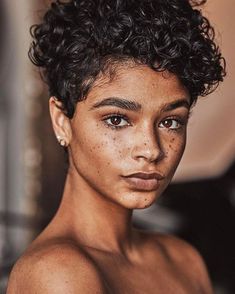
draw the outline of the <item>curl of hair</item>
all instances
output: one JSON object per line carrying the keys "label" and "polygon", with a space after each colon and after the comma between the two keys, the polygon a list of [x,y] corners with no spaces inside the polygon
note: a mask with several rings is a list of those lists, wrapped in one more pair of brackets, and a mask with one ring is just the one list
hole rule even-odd
{"label": "curl of hair", "polygon": [[206,1],[172,0],[73,0],[64,2],[58,0],[52,3],[50,9],[45,13],[42,23],[31,27],[31,34],[34,39],[29,50],[29,57],[34,64],[42,68],[42,74],[49,86],[50,95],[55,96],[62,102],[63,108],[67,116],[72,118],[77,102],[85,98],[93,83],[101,72],[103,72],[113,64],[128,60],[147,65],[157,71],[167,70],[177,75],[188,90],[191,96],[191,104],[195,103],[198,96],[205,96],[214,90],[225,75],[225,61],[214,41],[214,30],[207,19],[201,13],[198,6]]}

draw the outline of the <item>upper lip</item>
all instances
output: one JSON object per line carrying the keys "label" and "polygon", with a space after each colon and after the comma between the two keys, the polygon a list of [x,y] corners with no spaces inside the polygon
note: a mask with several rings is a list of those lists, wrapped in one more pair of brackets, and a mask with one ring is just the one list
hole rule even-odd
{"label": "upper lip", "polygon": [[146,172],[136,172],[138,173],[134,173],[126,176],[124,176],[128,178],[130,177],[134,177],[144,179],[153,179],[162,180],[164,177],[160,174],[156,172],[150,172],[152,173]]}

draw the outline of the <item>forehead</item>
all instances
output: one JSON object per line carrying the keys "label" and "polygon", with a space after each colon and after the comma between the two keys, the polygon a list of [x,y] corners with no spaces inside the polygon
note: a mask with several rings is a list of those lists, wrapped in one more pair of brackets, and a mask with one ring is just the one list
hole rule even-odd
{"label": "forehead", "polygon": [[109,97],[120,97],[134,101],[141,105],[143,108],[149,106],[154,108],[166,103],[170,103],[180,99],[187,99],[189,102],[189,94],[176,75],[173,74],[166,71],[162,72],[157,72],[145,65],[137,65],[133,66],[122,66],[115,71],[115,75],[111,78],[104,75],[97,79],[83,103],[87,105],[88,107],[102,99]]}

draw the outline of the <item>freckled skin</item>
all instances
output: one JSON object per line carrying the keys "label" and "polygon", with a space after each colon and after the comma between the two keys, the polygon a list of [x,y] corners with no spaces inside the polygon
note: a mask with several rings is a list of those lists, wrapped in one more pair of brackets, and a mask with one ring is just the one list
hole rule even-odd
{"label": "freckled skin", "polygon": [[[174,75],[164,77],[161,73],[157,73],[144,66],[140,66],[128,70],[124,68],[119,71],[116,78],[110,83],[105,83],[101,86],[92,88],[86,100],[78,103],[74,117],[71,124],[74,135],[70,143],[69,150],[73,162],[74,172],[77,176],[93,186],[95,192],[127,208],[142,208],[146,206],[145,195],[150,205],[162,192],[170,181],[183,153],[186,139],[186,127],[176,134],[166,129],[161,129],[157,126],[161,120],[175,114],[180,116],[187,117],[189,111],[183,107],[162,115],[161,110],[164,104],[173,102],[183,97],[189,98],[187,92]],[[125,97],[142,105],[142,109],[139,113],[117,110],[129,117],[132,125],[118,130],[107,127],[102,120],[103,116],[117,111],[114,106],[105,107],[92,111],[88,110],[94,103],[106,97]],[[120,177],[136,172],[148,170],[155,171],[164,176],[158,191],[146,192],[132,191]],[[96,169],[100,169],[100,177],[96,178]],[[88,146],[96,152],[91,152]],[[159,153],[163,154],[160,159]],[[112,161],[112,165],[107,163]]]}
{"label": "freckled skin", "polygon": [[[174,239],[153,234],[147,235],[133,229],[131,223],[132,209],[142,209],[150,206],[160,196],[171,180],[184,151],[186,139],[186,129],[189,110],[185,105],[175,108],[171,107],[180,100],[189,101],[189,94],[175,75],[168,73],[158,73],[145,66],[138,65],[134,66],[122,65],[117,71],[115,78],[104,83],[104,76],[101,84],[98,79],[85,100],[78,103],[73,119],[69,120],[57,106],[55,100],[50,99],[50,111],[55,132],[63,135],[68,143],[69,168],[61,204],[57,213],[49,225],[30,247],[19,264],[28,263],[28,273],[25,265],[16,270],[12,280],[21,280],[23,290],[29,273],[35,268],[35,260],[46,260],[46,267],[40,269],[36,281],[46,269],[51,272],[47,262],[56,271],[65,268],[67,275],[80,286],[80,278],[85,277],[83,282],[89,280],[89,293],[144,293],[152,294],[169,293],[211,293],[207,275],[199,257],[185,244]],[[158,186],[152,190],[140,189],[132,186],[123,177],[138,172],[156,172],[162,176]],[[136,111],[118,108],[117,106],[105,106],[98,108],[92,108],[96,104],[107,97],[116,97],[123,98],[141,105],[141,110]],[[110,116],[117,118],[117,111],[122,117],[118,130],[111,122]],[[202,281],[203,287],[208,291],[200,291],[201,284],[198,280]],[[64,280],[59,273],[57,284]],[[84,291],[67,291],[73,293],[88,293]],[[195,269],[188,270],[189,263],[192,267],[196,264]],[[183,257],[186,251],[190,253],[187,258]],[[92,274],[93,279],[87,278],[88,273]],[[97,282],[101,290],[97,291]],[[26,271],[22,274],[22,267]]]}

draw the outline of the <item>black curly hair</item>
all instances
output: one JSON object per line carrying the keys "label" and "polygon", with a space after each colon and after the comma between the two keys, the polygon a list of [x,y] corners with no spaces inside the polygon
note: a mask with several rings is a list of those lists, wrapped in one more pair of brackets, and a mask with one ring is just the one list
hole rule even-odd
{"label": "black curly hair", "polygon": [[207,19],[203,16],[197,6],[206,1],[172,0],[72,0],[64,2],[57,0],[44,15],[42,23],[31,27],[31,34],[34,39],[29,50],[29,56],[32,62],[43,69],[42,74],[49,86],[50,96],[56,96],[62,103],[64,111],[69,118],[73,117],[76,103],[86,98],[87,93],[100,73],[104,73],[112,65],[130,60],[136,63],[144,64],[157,71],[167,70],[177,75],[183,84],[188,90],[191,96],[191,104],[195,103],[199,95],[204,96],[213,91],[225,75],[225,61],[214,41],[214,30]]}

